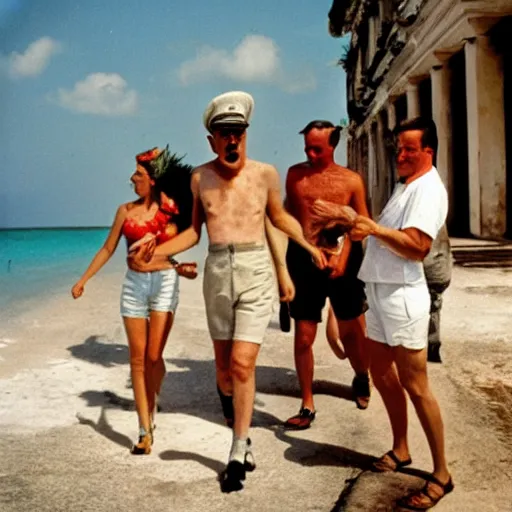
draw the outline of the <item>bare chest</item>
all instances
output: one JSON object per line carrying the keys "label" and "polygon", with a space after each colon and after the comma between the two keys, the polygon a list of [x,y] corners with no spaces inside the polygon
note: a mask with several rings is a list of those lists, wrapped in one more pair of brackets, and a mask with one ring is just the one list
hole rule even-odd
{"label": "bare chest", "polygon": [[262,176],[258,173],[244,172],[230,180],[225,180],[217,175],[214,171],[209,169],[201,176],[200,189],[200,196],[207,218],[246,218],[261,214],[265,209],[268,191]]}
{"label": "bare chest", "polygon": [[332,202],[339,204],[350,204],[352,194],[350,185],[347,180],[338,174],[323,173],[313,174],[299,176],[291,181],[288,192],[289,197],[298,205],[308,205],[319,199]]}

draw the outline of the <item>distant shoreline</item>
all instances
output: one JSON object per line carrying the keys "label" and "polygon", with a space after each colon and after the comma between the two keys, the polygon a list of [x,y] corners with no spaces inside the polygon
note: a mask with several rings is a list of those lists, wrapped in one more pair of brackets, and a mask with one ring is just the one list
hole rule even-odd
{"label": "distant shoreline", "polygon": [[0,227],[0,232],[5,231],[23,231],[46,230],[53,230],[51,231],[64,230],[68,231],[71,230],[90,230],[109,229],[111,226],[88,226],[70,227],[58,226],[56,227],[11,227],[13,228],[5,227]]}

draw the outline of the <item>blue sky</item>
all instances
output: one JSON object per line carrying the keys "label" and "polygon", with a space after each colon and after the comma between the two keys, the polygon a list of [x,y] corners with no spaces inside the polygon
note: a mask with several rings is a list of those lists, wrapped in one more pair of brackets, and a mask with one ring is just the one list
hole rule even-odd
{"label": "blue sky", "polygon": [[[228,90],[245,90],[256,98],[248,141],[249,157],[275,164],[284,178],[287,168],[304,157],[299,130],[312,119],[320,118],[338,122],[345,117],[345,74],[335,63],[342,53],[342,40],[329,36],[326,17],[332,0],[267,0],[230,2],[226,0],[150,0],[0,0],[0,132],[2,155],[0,198],[0,227],[109,226],[118,205],[134,197],[129,182],[136,152],[169,143],[172,150],[186,155],[186,162],[195,165],[212,158],[201,119],[209,99]],[[339,160],[345,159],[340,149]]]}

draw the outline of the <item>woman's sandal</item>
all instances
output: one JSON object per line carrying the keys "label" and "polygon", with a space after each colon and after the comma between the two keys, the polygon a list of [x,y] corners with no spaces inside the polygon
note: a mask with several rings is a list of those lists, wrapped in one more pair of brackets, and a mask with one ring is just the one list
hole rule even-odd
{"label": "woman's sandal", "polygon": [[[400,460],[396,455],[392,449],[378,459],[372,463],[371,468],[372,472],[377,472],[381,473],[388,472],[394,472],[398,471],[403,468],[413,463],[410,457],[405,460]],[[395,464],[393,465],[387,462],[387,459],[392,459],[390,460]]]}
{"label": "woman's sandal", "polygon": [[146,455],[151,453],[151,447],[153,443],[153,437],[152,433],[146,433],[139,436],[138,443],[133,445],[131,449],[131,454],[136,455]]}
{"label": "woman's sandal", "polygon": [[[397,503],[398,506],[407,510],[420,511],[427,510],[433,507],[444,497],[454,489],[454,485],[451,476],[446,484],[442,484],[437,478],[431,475],[423,488],[412,493],[400,499]],[[429,484],[433,484],[439,487],[444,492],[438,496],[433,496],[429,491]],[[411,502],[415,498],[421,498],[420,504],[415,505]]]}

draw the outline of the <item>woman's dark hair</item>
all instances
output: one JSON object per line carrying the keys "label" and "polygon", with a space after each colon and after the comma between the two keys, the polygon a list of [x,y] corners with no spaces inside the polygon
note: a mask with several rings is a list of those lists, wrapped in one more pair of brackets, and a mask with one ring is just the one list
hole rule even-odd
{"label": "woman's dark hair", "polygon": [[306,135],[313,129],[333,129],[329,137],[329,143],[331,147],[336,148],[339,142],[342,129],[341,125],[336,126],[329,121],[323,120],[314,120],[307,124],[305,128],[298,133],[302,135]]}
{"label": "woman's dark hair", "polygon": [[179,157],[176,153],[172,153],[162,174],[155,178],[155,171],[150,162],[138,162],[146,170],[151,178],[155,180],[154,193],[154,199],[161,208],[160,192],[162,192],[176,203],[179,213],[173,216],[172,222],[175,222],[179,233],[188,228],[192,222],[192,210],[193,198],[190,183],[193,167],[190,165],[183,163],[184,155]]}
{"label": "woman's dark hair", "polygon": [[438,146],[438,142],[437,129],[434,121],[431,119],[421,117],[417,117],[401,122],[395,130],[395,136],[402,132],[415,130],[422,131],[421,143],[423,148],[428,147],[432,149],[435,155],[437,154]]}
{"label": "woman's dark hair", "polygon": [[191,225],[192,219],[193,195],[191,189],[191,177],[193,169],[191,165],[183,163],[184,156],[179,156],[174,153],[171,156],[164,172],[155,181],[155,188],[158,192],[158,201],[160,196],[159,192],[163,192],[176,203],[180,213],[172,218],[176,224],[179,232],[183,231]]}

